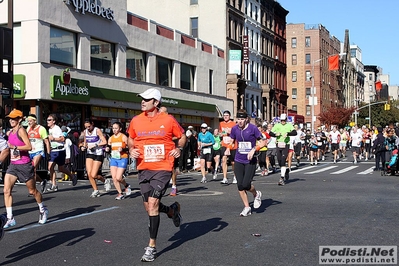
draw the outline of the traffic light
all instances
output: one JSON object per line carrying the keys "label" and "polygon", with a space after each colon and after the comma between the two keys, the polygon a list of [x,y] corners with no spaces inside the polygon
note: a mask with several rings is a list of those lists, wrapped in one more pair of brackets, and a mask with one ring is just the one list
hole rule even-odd
{"label": "traffic light", "polygon": [[386,104],[388,103],[384,104],[384,110],[387,110],[385,111],[390,110],[390,104]]}

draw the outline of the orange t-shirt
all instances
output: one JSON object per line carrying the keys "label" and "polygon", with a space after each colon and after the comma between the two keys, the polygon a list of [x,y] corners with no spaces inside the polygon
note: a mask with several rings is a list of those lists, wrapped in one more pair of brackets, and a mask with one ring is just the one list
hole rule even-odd
{"label": "orange t-shirt", "polygon": [[118,153],[119,152],[119,155],[120,158],[128,158],[128,154],[124,151],[118,152],[120,151],[119,150],[119,148],[125,149],[127,145],[126,144],[123,140],[123,137],[126,136],[122,133],[121,132],[117,138],[115,135],[113,135],[111,136],[109,141],[111,144],[111,156],[114,152]]}
{"label": "orange t-shirt", "polygon": [[219,125],[219,132],[221,133],[222,139],[221,143],[223,147],[224,147],[232,149],[236,149],[236,145],[231,146],[230,144],[231,140],[230,135],[231,130],[236,124],[235,122],[230,120],[229,122],[221,121]]}
{"label": "orange t-shirt", "polygon": [[169,156],[169,152],[175,148],[175,144],[172,139],[172,137],[180,138],[183,133],[181,127],[174,117],[165,113],[159,113],[154,117],[148,117],[145,112],[131,119],[128,131],[130,138],[134,139],[134,148],[140,150],[140,155],[137,159],[137,170],[161,170],[172,171],[175,158],[173,156]]}

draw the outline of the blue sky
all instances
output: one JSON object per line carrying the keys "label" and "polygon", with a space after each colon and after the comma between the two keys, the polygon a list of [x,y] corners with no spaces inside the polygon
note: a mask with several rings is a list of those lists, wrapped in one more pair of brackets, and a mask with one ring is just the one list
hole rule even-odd
{"label": "blue sky", "polygon": [[398,45],[399,39],[398,23],[399,19],[399,0],[382,0],[378,1],[366,0],[339,0],[334,2],[322,0],[277,0],[289,13],[287,16],[287,23],[322,24],[331,34],[335,36],[342,42],[344,41],[345,29],[349,29],[349,40],[350,44],[355,44],[359,46],[362,51],[362,60],[364,65],[376,65],[383,68],[383,74],[390,74],[390,85],[399,85],[399,49]]}

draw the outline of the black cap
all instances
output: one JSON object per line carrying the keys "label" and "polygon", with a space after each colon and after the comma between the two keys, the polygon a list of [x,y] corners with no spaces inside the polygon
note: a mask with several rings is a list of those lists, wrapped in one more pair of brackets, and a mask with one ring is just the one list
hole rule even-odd
{"label": "black cap", "polygon": [[383,128],[382,130],[382,127],[377,127],[378,132],[382,132]]}

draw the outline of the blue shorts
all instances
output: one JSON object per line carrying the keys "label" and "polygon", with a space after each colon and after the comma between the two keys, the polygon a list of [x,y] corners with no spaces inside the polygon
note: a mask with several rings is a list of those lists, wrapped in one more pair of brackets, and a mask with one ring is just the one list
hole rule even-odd
{"label": "blue shorts", "polygon": [[33,158],[39,155],[43,157],[41,158],[45,158],[46,156],[44,152],[45,151],[40,151],[33,153],[29,153],[30,159],[33,160]]}
{"label": "blue shorts", "polygon": [[57,164],[58,166],[62,166],[65,165],[66,153],[66,151],[64,150],[60,151],[51,151],[50,153],[50,157],[49,162],[53,162]]}
{"label": "blue shorts", "polygon": [[119,158],[121,159],[110,158],[110,167],[114,166],[118,168],[127,168],[128,160],[128,158]]}

